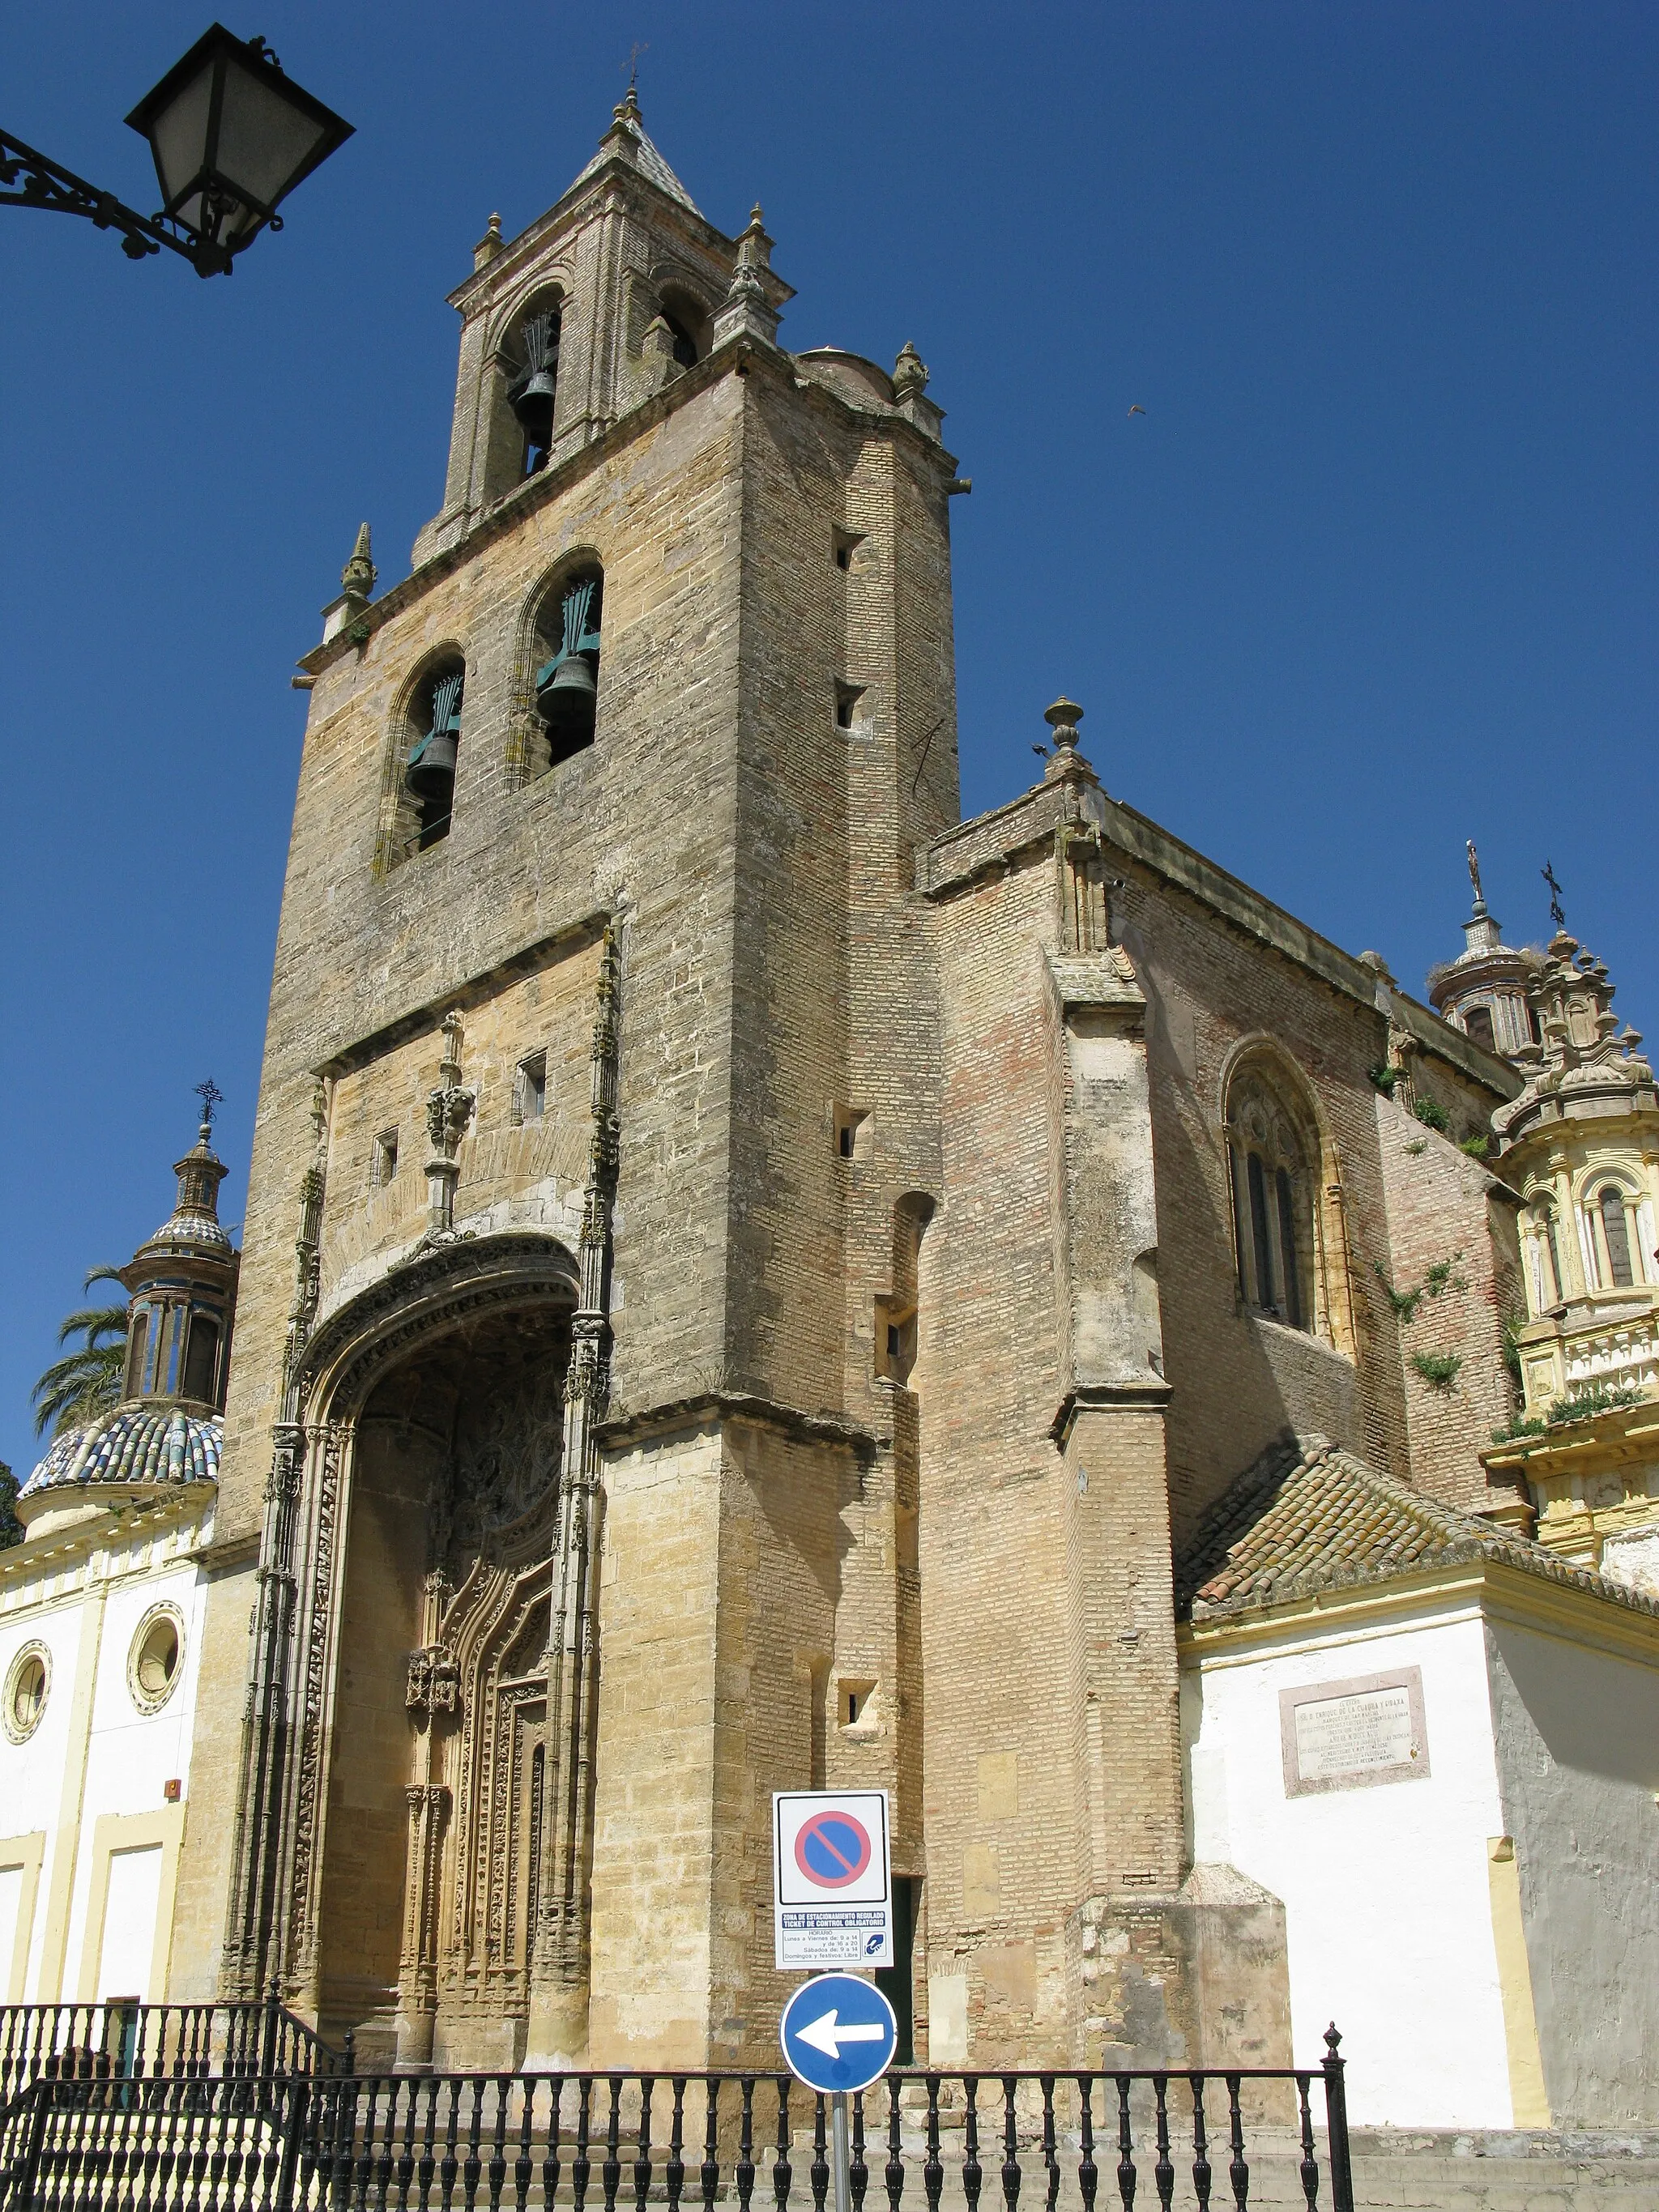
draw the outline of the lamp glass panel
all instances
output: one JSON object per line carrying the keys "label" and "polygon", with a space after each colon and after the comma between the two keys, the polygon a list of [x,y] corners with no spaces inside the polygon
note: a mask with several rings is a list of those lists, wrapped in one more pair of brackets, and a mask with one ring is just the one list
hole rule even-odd
{"label": "lamp glass panel", "polygon": [[[155,118],[148,128],[166,205],[200,173],[204,159],[214,70],[210,58],[173,99]],[[182,209],[178,212],[189,222]]]}
{"label": "lamp glass panel", "polygon": [[328,125],[299,108],[286,95],[285,82],[261,64],[250,67],[235,56],[228,56],[216,167],[222,179],[249,198],[268,207],[275,205],[326,136]]}

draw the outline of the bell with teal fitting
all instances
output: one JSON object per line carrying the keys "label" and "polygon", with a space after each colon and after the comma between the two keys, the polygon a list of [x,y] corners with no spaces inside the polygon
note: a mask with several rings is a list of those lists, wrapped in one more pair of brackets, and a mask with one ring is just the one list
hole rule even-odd
{"label": "bell with teal fitting", "polygon": [[592,733],[597,706],[596,666],[599,648],[599,580],[588,577],[569,586],[562,604],[562,641],[560,650],[537,672],[536,705],[545,722],[553,749],[583,741]]}

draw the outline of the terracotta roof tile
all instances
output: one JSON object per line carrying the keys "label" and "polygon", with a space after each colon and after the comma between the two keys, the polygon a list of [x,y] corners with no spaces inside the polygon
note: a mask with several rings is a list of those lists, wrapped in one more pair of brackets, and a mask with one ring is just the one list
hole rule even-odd
{"label": "terracotta roof tile", "polygon": [[1659,1602],[1573,1565],[1546,1547],[1454,1509],[1317,1437],[1303,1439],[1286,1433],[1218,1499],[1176,1565],[1176,1612],[1195,1622],[1278,1605],[1326,1589],[1380,1581],[1422,1567],[1486,1558],[1657,1616]]}

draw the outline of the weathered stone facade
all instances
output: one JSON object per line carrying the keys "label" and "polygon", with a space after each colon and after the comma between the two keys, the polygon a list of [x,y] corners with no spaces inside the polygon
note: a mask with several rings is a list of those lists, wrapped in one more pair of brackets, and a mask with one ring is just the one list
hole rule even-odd
{"label": "weathered stone facade", "polygon": [[[892,1791],[896,1869],[917,1908],[910,1984],[918,2049],[939,2063],[1098,2055],[1263,2060],[1282,2049],[1282,1920],[1251,1884],[1190,1863],[1182,1808],[1171,1547],[1279,1432],[1316,1429],[1466,1507],[1489,1502],[1476,1449],[1499,1404],[1513,1212],[1491,1174],[1379,1091],[1379,1068],[1475,1127],[1518,1086],[1506,1065],[1103,791],[1061,702],[1043,782],[981,820],[958,823],[948,507],[959,486],[920,362],[781,351],[772,335],[786,301],[757,213],[735,240],[698,216],[625,104],[593,165],[521,240],[484,239],[466,284],[451,472],[410,577],[374,600],[365,544],[306,671],[312,685],[257,1122],[192,1796],[173,1950],[175,1995],[283,1980],[325,2025],[414,2063],[765,2063],[783,1981],[771,1966],[769,1793],[822,1780]],[[575,576],[603,581],[592,736],[550,763],[550,671],[584,688],[547,614]],[[404,774],[438,667],[465,670],[452,801],[412,835]],[[557,398],[525,473],[516,334],[556,302]],[[1400,1295],[1445,1260],[1424,1310],[1461,1364],[1450,1386],[1425,1380]]]}

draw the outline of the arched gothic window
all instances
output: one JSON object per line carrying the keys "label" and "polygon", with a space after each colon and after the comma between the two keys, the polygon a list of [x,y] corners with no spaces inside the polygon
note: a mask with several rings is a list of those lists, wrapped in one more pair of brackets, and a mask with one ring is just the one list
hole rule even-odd
{"label": "arched gothic window", "polygon": [[1291,1328],[1311,1332],[1315,1318],[1315,1184],[1319,1162],[1313,1136],[1261,1066],[1249,1066],[1236,1079],[1228,1093],[1227,1121],[1238,1294],[1247,1306]]}
{"label": "arched gothic window", "polygon": [[1618,1185],[1610,1182],[1601,1188],[1595,1202],[1601,1224],[1602,1253],[1607,1270],[1607,1280],[1610,1286],[1626,1287],[1633,1285],[1632,1246],[1625,1194]]}

